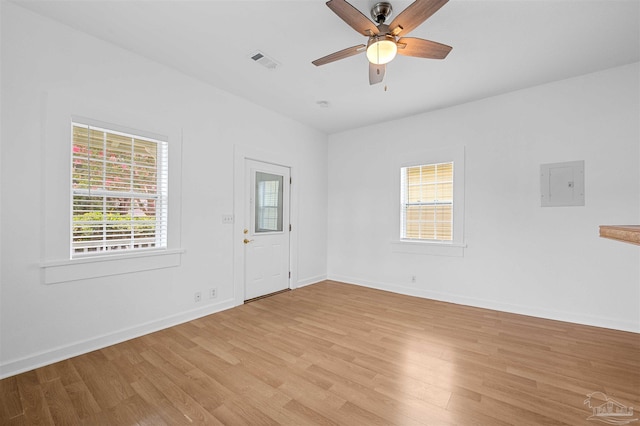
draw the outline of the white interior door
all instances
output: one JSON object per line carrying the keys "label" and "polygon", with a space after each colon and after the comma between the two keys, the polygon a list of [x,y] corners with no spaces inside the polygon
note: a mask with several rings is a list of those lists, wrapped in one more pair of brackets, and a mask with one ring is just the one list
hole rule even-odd
{"label": "white interior door", "polygon": [[290,200],[290,169],[282,166],[245,159],[245,201],[244,221],[245,277],[245,300],[265,295],[289,288],[290,238],[289,204]]}

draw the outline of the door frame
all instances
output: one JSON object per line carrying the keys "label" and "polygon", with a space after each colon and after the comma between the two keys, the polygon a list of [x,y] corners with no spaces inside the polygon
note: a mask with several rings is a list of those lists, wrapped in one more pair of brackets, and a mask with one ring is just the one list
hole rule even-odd
{"label": "door frame", "polygon": [[245,200],[245,163],[246,159],[272,164],[289,168],[291,177],[293,182],[290,187],[290,222],[292,229],[289,235],[290,240],[289,251],[289,260],[291,275],[289,282],[289,288],[293,289],[297,288],[298,277],[297,264],[298,258],[297,254],[298,246],[297,228],[298,218],[298,186],[295,179],[297,168],[294,156],[288,153],[273,151],[266,151],[236,143],[234,147],[233,210],[234,221],[232,234],[233,256],[233,298],[235,306],[243,304],[245,295],[245,253],[243,240],[245,237],[243,232],[245,228],[244,219],[244,213],[248,200]]}

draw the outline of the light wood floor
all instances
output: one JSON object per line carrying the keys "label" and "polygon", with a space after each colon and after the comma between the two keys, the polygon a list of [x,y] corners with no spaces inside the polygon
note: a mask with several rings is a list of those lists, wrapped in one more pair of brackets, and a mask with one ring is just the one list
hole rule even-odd
{"label": "light wood floor", "polygon": [[189,424],[261,425],[266,424],[310,425],[484,425],[601,424],[587,420],[593,411],[583,403],[589,394],[598,390],[622,404],[640,411],[640,335],[453,305],[328,281],[268,298],[0,381],[0,424],[176,425]]}

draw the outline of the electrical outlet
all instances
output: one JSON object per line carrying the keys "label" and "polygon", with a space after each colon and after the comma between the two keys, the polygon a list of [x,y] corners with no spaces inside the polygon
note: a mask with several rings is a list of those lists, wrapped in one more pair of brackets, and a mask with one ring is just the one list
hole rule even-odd
{"label": "electrical outlet", "polygon": [[201,301],[202,300],[202,296],[201,292],[196,292],[194,295],[194,301],[197,303]]}
{"label": "electrical outlet", "polygon": [[211,288],[209,291],[209,298],[212,299],[216,298],[217,296],[217,288]]}

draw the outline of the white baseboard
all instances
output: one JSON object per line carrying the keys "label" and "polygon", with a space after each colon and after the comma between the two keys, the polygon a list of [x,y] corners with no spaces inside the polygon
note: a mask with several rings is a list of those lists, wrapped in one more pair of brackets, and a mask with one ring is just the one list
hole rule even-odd
{"label": "white baseboard", "polygon": [[368,281],[346,276],[332,275],[328,279],[340,282],[417,297],[457,304],[541,318],[578,324],[636,333],[640,333],[640,324],[629,321],[622,321],[610,318],[572,312],[557,311],[521,305],[510,304],[483,299],[472,298],[448,293],[443,293],[420,289],[405,287],[387,283]]}
{"label": "white baseboard", "polygon": [[304,280],[298,280],[295,288],[299,288],[310,285],[315,284],[319,282],[324,281],[327,279],[326,275],[318,275],[318,276],[302,279]]}
{"label": "white baseboard", "polygon": [[0,379],[8,377],[80,355],[141,336],[177,325],[228,309],[237,305],[232,298],[218,303],[191,310],[157,320],[152,321],[132,327],[74,343],[6,362],[0,366]]}

